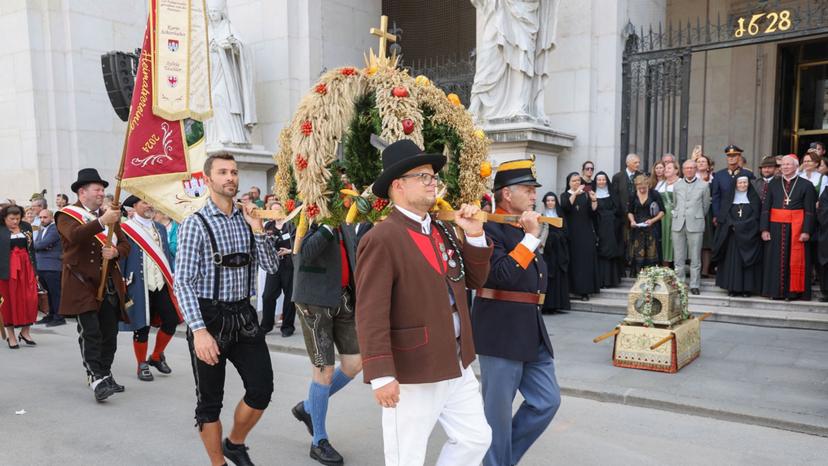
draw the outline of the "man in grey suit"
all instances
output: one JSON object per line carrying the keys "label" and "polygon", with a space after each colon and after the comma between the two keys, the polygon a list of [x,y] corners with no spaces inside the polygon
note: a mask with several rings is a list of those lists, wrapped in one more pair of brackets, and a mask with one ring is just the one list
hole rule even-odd
{"label": "man in grey suit", "polygon": [[697,296],[700,292],[701,256],[702,240],[705,227],[705,214],[710,206],[711,198],[710,191],[707,183],[696,177],[696,163],[690,159],[683,163],[683,178],[674,184],[675,203],[672,220],[672,234],[674,253],[675,269],[680,280],[684,280],[686,260],[689,252],[691,262],[690,271],[690,292]]}
{"label": "man in grey suit", "polygon": [[58,314],[61,292],[62,248],[59,235],[55,224],[52,212],[44,207],[38,214],[40,225],[39,229],[34,232],[34,248],[36,257],[38,278],[48,294],[49,306],[49,314],[37,322],[51,327],[66,324],[65,319]]}

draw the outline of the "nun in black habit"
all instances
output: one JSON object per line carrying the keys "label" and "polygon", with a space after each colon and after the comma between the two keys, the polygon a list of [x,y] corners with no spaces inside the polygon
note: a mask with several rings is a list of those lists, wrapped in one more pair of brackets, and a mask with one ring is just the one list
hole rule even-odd
{"label": "nun in black habit", "polygon": [[561,194],[560,202],[568,232],[569,245],[570,251],[577,252],[577,256],[571,259],[569,265],[569,272],[570,292],[580,296],[582,301],[589,301],[589,294],[598,293],[600,289],[600,280],[598,272],[597,237],[595,233],[593,220],[598,203],[594,190],[588,193],[584,191],[580,175],[576,172],[571,172],[566,179],[568,190]]}
{"label": "nun in black habit", "polygon": [[621,264],[619,260],[623,255],[622,243],[620,239],[621,235],[621,224],[617,215],[619,207],[618,201],[609,194],[612,192],[610,179],[606,173],[602,171],[594,176],[596,198],[598,203],[594,218],[594,227],[597,237],[598,248],[597,252],[600,283],[600,288],[609,288],[617,286],[621,280]]}
{"label": "nun in black habit", "polygon": [[[556,228],[545,224],[547,231],[543,251],[543,256],[547,266],[548,276],[545,300],[542,310],[543,313],[558,313],[562,310],[570,309],[568,268],[570,259],[569,254],[569,247],[567,235],[567,225],[564,220],[562,228]],[[543,198],[544,209],[543,215],[548,217],[563,218],[563,213],[557,195],[552,192],[547,192]]]}
{"label": "nun in black habit", "polygon": [[716,285],[728,291],[729,296],[748,296],[761,293],[763,272],[762,267],[763,245],[760,234],[761,199],[747,176],[739,176],[735,182],[735,189],[729,193],[723,201],[718,218],[718,226],[715,233],[713,247],[713,259],[718,265],[718,271],[716,275]]}

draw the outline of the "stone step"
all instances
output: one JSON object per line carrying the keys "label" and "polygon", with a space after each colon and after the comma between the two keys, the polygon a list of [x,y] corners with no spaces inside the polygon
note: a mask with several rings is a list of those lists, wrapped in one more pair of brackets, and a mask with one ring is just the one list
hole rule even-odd
{"label": "stone step", "polygon": [[[772,309],[760,308],[750,308],[735,306],[719,306],[696,302],[691,300],[689,307],[691,313],[698,315],[708,312],[713,314],[708,320],[730,323],[772,327],[792,328],[828,331],[828,312],[811,312],[804,306],[791,306],[797,302],[789,302],[771,301],[776,307]],[[606,313],[626,315],[626,299],[604,297],[602,293],[585,302],[572,299],[571,309],[575,311]],[[804,303],[808,304],[823,304],[821,303]]]}
{"label": "stone step", "polygon": [[[727,307],[745,309],[781,310],[779,309],[810,313],[828,314],[828,303],[822,303],[815,299],[811,301],[793,301],[789,302],[772,300],[759,296],[755,296],[747,298],[741,297],[728,297],[726,292],[716,293],[702,290],[700,295],[689,295],[689,305],[720,307]],[[619,288],[603,288],[600,294],[595,296],[602,299],[617,300],[619,304],[625,307],[628,300],[629,288]]]}
{"label": "stone step", "polygon": [[[706,278],[701,280],[700,290],[703,294],[712,293],[727,295],[727,291],[715,285],[715,278]],[[636,280],[628,277],[623,277],[618,288],[630,289]],[[820,287],[818,283],[814,283],[812,286],[812,295],[816,297],[820,296]]]}

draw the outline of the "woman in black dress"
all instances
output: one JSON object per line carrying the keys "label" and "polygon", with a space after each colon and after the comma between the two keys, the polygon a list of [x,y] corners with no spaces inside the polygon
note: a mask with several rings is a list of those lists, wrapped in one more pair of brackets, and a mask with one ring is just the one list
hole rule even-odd
{"label": "woman in black dress", "polygon": [[659,246],[657,231],[660,231],[660,221],[664,214],[664,206],[658,193],[650,187],[650,181],[645,175],[638,175],[635,179],[636,194],[630,199],[627,216],[630,223],[630,246],[628,252],[628,259],[631,264],[635,276],[645,267],[658,265],[660,261]]}
{"label": "woman in black dress", "polygon": [[727,290],[729,296],[748,296],[761,293],[762,284],[762,266],[763,244],[760,237],[759,223],[761,212],[761,202],[758,194],[746,176],[737,177],[735,188],[723,201],[714,238],[713,261],[719,265],[716,277],[716,285]]}
{"label": "woman in black dress", "polygon": [[[567,235],[567,225],[564,221],[562,228],[556,228],[545,224],[546,236],[544,243],[543,256],[547,266],[548,276],[545,301],[542,309],[542,313],[560,313],[560,310],[566,310],[570,309],[568,269],[569,265],[569,247]],[[563,218],[563,213],[558,201],[558,197],[552,192],[547,192],[543,198],[544,210],[543,215],[548,217]]]}
{"label": "woman in black dress", "polygon": [[589,301],[589,294],[600,292],[600,281],[598,273],[597,239],[594,229],[593,219],[598,205],[597,198],[594,191],[586,193],[581,183],[581,176],[576,172],[572,172],[567,177],[567,185],[569,189],[561,195],[561,207],[564,213],[565,222],[568,226],[568,235],[570,251],[577,251],[577,260],[570,260],[569,271],[570,290],[573,294],[580,295],[582,301]]}
{"label": "woman in black dress", "polygon": [[607,174],[602,171],[595,175],[594,179],[596,184],[595,191],[598,204],[594,220],[598,243],[598,266],[601,288],[608,288],[617,286],[621,280],[621,270],[619,258],[623,255],[620,238],[621,230],[617,215],[617,201],[611,197],[611,183]]}

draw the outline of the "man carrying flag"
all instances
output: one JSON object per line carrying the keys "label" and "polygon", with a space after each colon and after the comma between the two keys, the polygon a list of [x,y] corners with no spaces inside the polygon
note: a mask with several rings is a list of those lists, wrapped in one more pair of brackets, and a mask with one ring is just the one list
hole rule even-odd
{"label": "man carrying flag", "polygon": [[[155,211],[152,205],[134,196],[130,196],[124,201],[123,206],[133,208],[135,215],[120,226],[131,246],[129,255],[121,258],[121,266],[127,286],[127,301],[131,300],[132,306],[127,308],[129,322],[120,323],[121,331],[133,331],[133,346],[137,362],[137,378],[142,381],[150,381],[154,379],[150,366],[154,367],[163,374],[170,374],[171,370],[164,356],[164,350],[175,333],[177,325],[183,321],[173,291],[173,276],[172,259],[167,238],[166,228],[159,223],[153,221]],[[150,325],[159,327],[156,337],[154,350],[148,360],[147,355]]]}
{"label": "man carrying flag", "polygon": [[[62,293],[59,313],[63,316],[76,316],[82,360],[96,401],[103,401],[116,392],[122,392],[124,387],[116,383],[111,374],[111,368],[117,344],[118,320],[123,318],[125,287],[119,267],[110,267],[105,277],[101,277],[102,262],[128,256],[131,246],[116,224],[120,218],[120,209],[114,208],[102,213],[101,208],[108,183],[102,179],[94,168],[84,168],[79,171],[77,180],[70,187],[78,195],[78,201],[73,205],[66,206],[55,214],[57,227],[61,239],[63,252]],[[105,286],[102,300],[95,299],[102,280]],[[115,235],[109,245],[106,237],[107,229],[115,229]]]}

